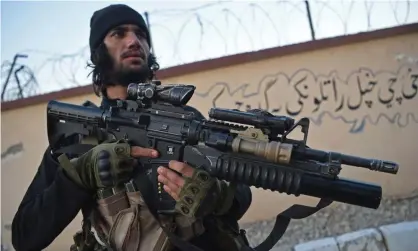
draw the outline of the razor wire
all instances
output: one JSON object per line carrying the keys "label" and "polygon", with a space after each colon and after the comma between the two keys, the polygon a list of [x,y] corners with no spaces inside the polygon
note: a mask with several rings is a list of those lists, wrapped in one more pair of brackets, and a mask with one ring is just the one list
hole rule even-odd
{"label": "razor wire", "polygon": [[[418,10],[418,1],[397,1],[393,0],[379,1],[364,0],[360,1],[345,1],[341,0],[325,1],[314,0],[306,1],[279,0],[281,1],[248,1],[244,2],[230,1],[217,1],[186,9],[159,9],[147,11],[153,48],[161,68],[163,68],[236,54],[309,41],[313,39],[320,39],[391,27],[417,22],[418,17],[412,14]],[[31,68],[25,66],[15,75],[26,80],[25,91],[24,96],[30,96],[54,90],[69,88],[88,84],[90,80],[88,76],[90,69],[86,68],[89,57],[89,49],[87,45],[72,53],[53,55],[47,52],[30,49],[18,53],[29,54],[29,58],[34,55],[45,58],[42,63]],[[22,98],[17,83],[19,77],[12,77],[9,81],[4,101]],[[10,71],[11,62],[2,62],[2,85],[4,85],[6,76],[5,72]],[[308,1],[312,25],[311,31],[307,9]],[[54,88],[45,88],[53,84]],[[135,4],[129,4],[134,8]],[[18,69],[16,65],[14,71]]]}

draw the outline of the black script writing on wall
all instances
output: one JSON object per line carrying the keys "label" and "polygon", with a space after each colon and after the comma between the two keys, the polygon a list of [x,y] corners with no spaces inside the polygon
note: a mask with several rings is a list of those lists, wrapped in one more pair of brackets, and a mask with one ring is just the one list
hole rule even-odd
{"label": "black script writing on wall", "polygon": [[23,144],[24,143],[20,142],[16,144],[14,144],[8,147],[5,151],[1,153],[1,159],[3,160],[9,157],[10,156],[16,155],[22,152],[23,150]]}
{"label": "black script writing on wall", "polygon": [[[320,75],[308,69],[300,69],[291,75],[281,72],[264,76],[259,83],[250,83],[239,85],[232,85],[224,82],[216,83],[205,92],[195,94],[196,99],[210,99],[214,107],[225,107],[246,110],[256,108],[265,109],[275,114],[297,117],[305,116],[310,118],[313,123],[320,124],[325,115],[337,120],[341,120],[352,125],[350,132],[355,133],[363,131],[367,123],[376,125],[385,121],[403,127],[412,122],[418,124],[418,65],[403,65],[394,71],[375,70],[363,67],[357,68],[344,78],[335,70],[326,75]],[[410,107],[417,107],[415,110]]]}

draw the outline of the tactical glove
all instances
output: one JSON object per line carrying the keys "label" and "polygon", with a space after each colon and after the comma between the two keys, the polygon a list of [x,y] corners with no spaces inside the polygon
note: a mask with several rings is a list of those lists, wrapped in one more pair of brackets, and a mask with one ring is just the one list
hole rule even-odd
{"label": "tactical glove", "polygon": [[178,200],[175,207],[177,211],[186,216],[194,218],[200,218],[210,214],[221,215],[225,213],[231,206],[233,201],[235,191],[233,186],[229,187],[227,183],[210,176],[206,171],[202,170],[196,169],[192,177],[184,177],[185,181],[184,185],[180,191]]}
{"label": "tactical glove", "polygon": [[135,163],[135,159],[131,157],[131,148],[129,144],[123,141],[116,141],[118,142],[103,143],[93,148],[78,158],[69,160],[65,154],[61,155],[58,159],[67,176],[80,186],[89,190],[95,190],[99,188],[113,187],[129,180],[131,176]]}

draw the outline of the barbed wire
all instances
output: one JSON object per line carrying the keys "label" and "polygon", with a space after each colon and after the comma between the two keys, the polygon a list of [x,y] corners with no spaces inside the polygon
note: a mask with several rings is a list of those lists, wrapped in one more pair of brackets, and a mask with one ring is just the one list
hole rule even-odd
{"label": "barbed wire", "polygon": [[[162,68],[239,53],[253,51],[329,37],[344,35],[400,25],[418,21],[418,17],[411,15],[413,9],[418,10],[418,2],[387,0],[383,2],[366,0],[360,1],[331,1],[309,0],[309,8],[314,32],[311,32],[307,13],[306,1],[281,0],[272,2],[248,2],[222,1],[214,2],[187,9],[156,9],[148,12],[153,45],[158,60]],[[55,89],[60,89],[83,85],[91,82],[88,78],[89,69],[85,67],[89,57],[89,49],[87,45],[72,53],[58,55],[32,49],[20,53],[46,57],[41,64],[32,67],[32,71],[40,83],[38,93],[46,92],[47,86],[51,86],[51,82]],[[136,8],[135,3],[131,3],[132,8]],[[8,65],[2,65],[2,69]],[[311,34],[316,35],[313,39]]]}
{"label": "barbed wire", "polygon": [[1,98],[2,102],[17,99],[19,99],[35,95],[37,94],[37,90],[39,87],[36,77],[32,70],[24,64],[20,64],[16,62],[4,61],[1,66],[1,76],[6,76],[7,79],[2,89],[2,96]]}

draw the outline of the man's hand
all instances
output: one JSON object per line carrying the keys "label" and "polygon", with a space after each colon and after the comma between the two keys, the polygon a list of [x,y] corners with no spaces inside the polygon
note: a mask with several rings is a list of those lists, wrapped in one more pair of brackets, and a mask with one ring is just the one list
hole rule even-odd
{"label": "man's hand", "polygon": [[[168,168],[162,166],[157,169],[158,174],[158,181],[164,184],[163,189],[169,194],[176,200],[179,200],[179,195],[181,190],[184,186],[185,182],[185,177],[192,177],[195,169],[188,165],[182,162],[174,161],[170,161],[168,166]],[[179,172],[182,176],[178,175]],[[171,170],[177,171],[175,172]]]}
{"label": "man's hand", "polygon": [[78,184],[83,187],[90,190],[95,190],[99,188],[112,187],[128,181],[130,180],[133,170],[137,163],[135,158],[146,157],[158,158],[158,152],[152,149],[143,148],[135,146],[131,147],[127,142],[121,141],[117,141],[117,142],[105,143],[100,144],[78,158],[68,161],[65,155],[61,155],[59,158],[61,165],[69,177]]}
{"label": "man's hand", "polygon": [[191,217],[202,217],[211,213],[216,213],[217,210],[223,206],[225,196],[223,196],[227,186],[225,182],[222,182],[212,177],[205,171],[195,169],[184,163],[176,161],[170,161],[168,168],[160,166],[157,170],[158,174],[158,181],[164,184],[163,189],[177,201],[176,208],[181,214]]}

